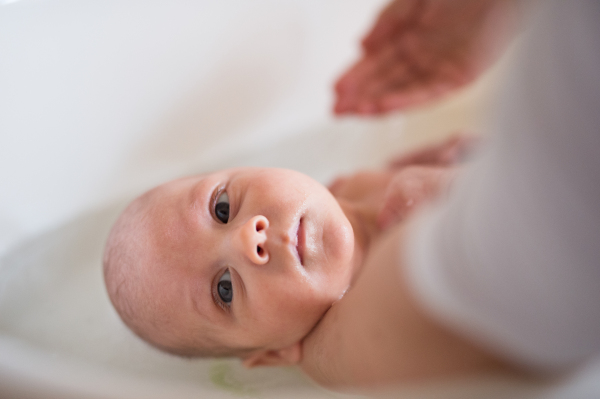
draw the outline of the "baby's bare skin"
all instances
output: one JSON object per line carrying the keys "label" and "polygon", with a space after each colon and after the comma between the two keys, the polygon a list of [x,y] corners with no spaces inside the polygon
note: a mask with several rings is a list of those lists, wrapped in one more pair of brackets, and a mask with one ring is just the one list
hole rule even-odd
{"label": "baby's bare skin", "polygon": [[[459,169],[458,164],[449,162],[448,151],[458,154],[453,147],[462,139],[452,138],[443,144],[427,147],[400,157],[390,164],[390,168],[379,172],[361,172],[351,176],[337,179],[330,188],[338,196],[340,201],[346,200],[363,210],[364,215],[376,215],[373,230],[379,232],[373,237],[359,276],[353,280],[352,287],[341,300],[333,305],[303,342],[302,369],[318,383],[333,389],[379,388],[404,382],[435,378],[443,378],[477,372],[507,372],[507,366],[498,358],[432,320],[412,298],[411,289],[401,274],[401,260],[407,232],[406,222],[410,224],[412,214],[423,205],[446,194]],[[471,145],[471,139],[464,139],[464,145]],[[453,158],[458,162],[462,157]]]}
{"label": "baby's bare skin", "polygon": [[198,176],[191,176],[166,183],[146,193],[130,204],[111,231],[105,253],[104,270],[108,294],[124,322],[142,338],[159,348],[186,356],[240,356],[248,366],[293,364],[299,361],[301,341],[327,310],[346,290],[368,244],[360,225],[353,225],[359,217],[338,202],[325,187],[307,176],[290,170],[262,168],[236,168]]}
{"label": "baby's bare skin", "polygon": [[[291,171],[274,169],[240,168],[180,179],[155,188],[133,202],[117,223],[108,241],[105,260],[105,277],[110,297],[125,323],[141,337],[161,349],[187,356],[239,356],[246,366],[298,364],[302,358],[302,341],[332,305],[354,284],[373,242],[377,241],[389,226],[397,224],[414,209],[443,192],[454,174],[453,169],[437,162],[453,143],[429,147],[407,155],[416,165],[397,162],[380,171],[361,172],[338,179],[327,189],[307,176]],[[419,159],[421,153],[428,153],[427,159]]]}
{"label": "baby's bare skin", "polygon": [[434,321],[412,297],[410,284],[402,277],[400,262],[405,245],[406,229],[404,224],[397,224],[371,246],[360,275],[344,298],[333,305],[316,327],[303,341],[303,355],[301,365],[304,372],[321,385],[338,390],[388,388],[398,384],[453,377],[467,374],[506,371],[506,367],[497,357]]}

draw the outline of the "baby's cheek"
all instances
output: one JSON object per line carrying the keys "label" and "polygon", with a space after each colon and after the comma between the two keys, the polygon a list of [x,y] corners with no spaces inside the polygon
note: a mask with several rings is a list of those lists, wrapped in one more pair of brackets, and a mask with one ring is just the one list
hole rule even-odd
{"label": "baby's cheek", "polygon": [[332,220],[323,228],[323,247],[325,260],[329,269],[338,268],[340,273],[346,272],[341,265],[350,265],[350,260],[352,256],[354,248],[354,237],[352,228],[350,224],[343,214],[336,220]]}

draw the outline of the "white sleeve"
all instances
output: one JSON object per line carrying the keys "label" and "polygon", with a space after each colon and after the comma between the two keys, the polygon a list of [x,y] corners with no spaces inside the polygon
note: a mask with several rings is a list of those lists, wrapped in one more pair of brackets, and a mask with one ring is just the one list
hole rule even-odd
{"label": "white sleeve", "polygon": [[500,99],[490,141],[458,183],[449,202],[423,213],[409,228],[410,243],[405,254],[406,274],[417,299],[434,317],[514,361],[539,370],[559,370],[582,362],[600,351],[600,1],[567,1],[541,1],[524,40],[524,45]]}

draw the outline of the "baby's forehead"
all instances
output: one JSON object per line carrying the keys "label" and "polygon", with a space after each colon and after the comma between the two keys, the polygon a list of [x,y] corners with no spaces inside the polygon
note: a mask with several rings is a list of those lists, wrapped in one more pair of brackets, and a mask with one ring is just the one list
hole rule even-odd
{"label": "baby's forehead", "polygon": [[210,175],[204,174],[180,178],[164,183],[150,190],[138,198],[145,211],[146,216],[152,224],[157,223],[157,224],[164,223],[168,216],[175,216],[174,211],[186,207],[186,200],[190,195],[193,188],[206,179]]}
{"label": "baby's forehead", "polygon": [[157,187],[149,192],[144,205],[145,211],[144,220],[140,225],[139,231],[140,239],[147,242],[148,251],[155,269],[169,269],[186,263],[191,240],[193,236],[192,232],[200,221],[194,214],[193,191],[211,174],[204,174],[186,177],[169,182]]}
{"label": "baby's forehead", "polygon": [[149,191],[152,195],[153,198],[161,198],[165,196],[171,196],[179,194],[183,194],[187,191],[185,190],[191,188],[195,184],[204,180],[208,177],[218,172],[208,173],[187,176],[169,181],[160,185]]}

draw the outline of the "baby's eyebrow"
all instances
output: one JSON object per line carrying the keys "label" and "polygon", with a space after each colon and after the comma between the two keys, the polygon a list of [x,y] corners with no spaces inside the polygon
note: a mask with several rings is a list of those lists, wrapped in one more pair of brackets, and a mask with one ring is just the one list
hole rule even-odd
{"label": "baby's eyebrow", "polygon": [[204,179],[200,179],[191,186],[188,195],[188,201],[193,210],[194,209],[196,208],[196,202],[197,197],[196,192],[198,188],[198,186],[202,183]]}
{"label": "baby's eyebrow", "polygon": [[[209,321],[214,324],[215,323],[212,317],[211,312],[206,313],[206,307],[202,305],[207,302],[206,290],[200,287],[206,286],[206,282],[202,283],[197,281],[193,284],[192,289],[188,290],[189,294],[189,300],[191,301],[191,305],[194,311],[204,319]],[[213,303],[212,296],[212,290],[209,286],[210,305]]]}
{"label": "baby's eyebrow", "polygon": [[205,204],[209,203],[213,193],[209,190],[207,190],[207,193],[203,193],[199,192],[203,182],[205,181],[205,175],[200,175],[198,181],[193,184],[189,190],[187,202],[188,204],[188,209],[193,212],[197,211],[204,208]]}

